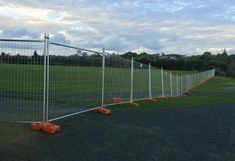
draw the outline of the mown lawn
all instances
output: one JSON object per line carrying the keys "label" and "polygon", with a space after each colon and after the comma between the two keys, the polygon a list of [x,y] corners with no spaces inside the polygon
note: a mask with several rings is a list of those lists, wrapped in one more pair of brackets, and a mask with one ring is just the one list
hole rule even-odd
{"label": "mown lawn", "polygon": [[166,100],[157,99],[159,100],[156,102],[152,102],[140,101],[140,106],[136,108],[120,105],[114,108],[131,108],[135,109],[150,108],[163,108],[182,107],[186,107],[198,105],[220,104],[229,103],[235,103],[235,91],[234,89],[230,89],[227,87],[231,87],[235,86],[235,79],[223,77],[214,77],[214,78],[201,85],[201,86],[195,89],[194,89],[192,93],[185,96],[175,98],[171,98]]}

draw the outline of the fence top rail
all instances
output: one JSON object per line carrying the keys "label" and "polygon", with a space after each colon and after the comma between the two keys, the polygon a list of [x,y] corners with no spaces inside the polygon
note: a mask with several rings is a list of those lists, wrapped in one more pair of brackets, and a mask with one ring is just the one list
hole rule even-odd
{"label": "fence top rail", "polygon": [[31,40],[27,39],[29,40],[25,39],[0,39],[0,41],[11,42],[45,42],[42,40]]}
{"label": "fence top rail", "polygon": [[[73,49],[80,50],[88,52],[92,52],[98,54],[102,54],[102,52],[100,52],[92,50],[81,48],[68,45],[60,44],[61,43],[50,42],[50,44],[58,46],[65,47]],[[123,59],[122,60],[127,62],[131,62],[131,60],[120,57],[120,55],[116,55],[115,53],[115,55],[105,52],[104,54],[107,56],[119,56],[119,59]]]}
{"label": "fence top rail", "polygon": [[102,54],[102,52],[100,52],[92,50],[81,48],[76,47],[68,45],[61,44],[52,42],[50,42],[50,44],[58,46],[65,47],[73,49],[80,50],[84,51],[91,52],[98,54]]}

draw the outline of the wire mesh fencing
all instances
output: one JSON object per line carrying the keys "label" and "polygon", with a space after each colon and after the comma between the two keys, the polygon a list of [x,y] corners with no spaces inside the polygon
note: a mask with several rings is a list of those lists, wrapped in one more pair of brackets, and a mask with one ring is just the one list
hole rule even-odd
{"label": "wire mesh fencing", "polygon": [[161,89],[161,70],[155,67],[151,67],[151,88],[152,96],[153,98],[157,98],[161,97],[162,94]]}
{"label": "wire mesh fencing", "polygon": [[52,121],[92,110],[96,108],[142,100],[169,96],[173,97],[181,95],[185,92],[215,76],[215,69],[196,73],[164,70],[153,67],[149,64],[144,64],[133,60],[124,59],[118,55],[105,53],[105,50],[99,52],[50,42],[47,34],[43,40],[14,40],[0,39],[0,121],[9,122],[43,122]]}
{"label": "wire mesh fencing", "polygon": [[112,54],[106,54],[105,57],[105,62],[104,81],[104,99],[103,106],[106,106],[123,102],[127,102],[130,100],[131,90],[131,62],[128,60],[124,59],[119,56]]}
{"label": "wire mesh fencing", "polygon": [[147,98],[149,98],[149,70],[148,72],[149,66],[144,64],[143,64],[139,62],[133,61],[133,100],[139,100]]}
{"label": "wire mesh fencing", "polygon": [[171,94],[171,88],[170,90],[171,86],[170,82],[171,84],[170,79],[170,73],[171,72],[167,71],[162,72],[164,73],[164,76],[163,76],[165,84],[164,82],[164,90],[165,96],[170,96]]}
{"label": "wire mesh fencing", "polygon": [[33,122],[42,121],[43,113],[44,86],[44,69],[44,45],[43,41],[25,40],[13,40],[1,39],[0,42],[0,100],[0,121],[15,122]]}
{"label": "wire mesh fencing", "polygon": [[84,112],[94,107],[98,107],[101,103],[102,93],[102,53],[95,52],[72,47],[54,43],[50,43],[49,66],[49,95],[48,99],[49,103],[48,107],[49,111],[48,116],[50,120],[61,118]]}

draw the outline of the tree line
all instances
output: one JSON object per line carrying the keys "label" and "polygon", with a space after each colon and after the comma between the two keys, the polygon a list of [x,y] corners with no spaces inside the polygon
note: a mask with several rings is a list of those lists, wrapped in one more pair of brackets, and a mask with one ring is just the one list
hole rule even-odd
{"label": "tree line", "polygon": [[160,54],[151,54],[143,53],[139,54],[131,52],[126,53],[122,55],[122,57],[127,59],[131,59],[133,56],[135,60],[145,64],[151,63],[151,65],[156,67],[159,68],[163,67],[164,69],[171,70],[176,70],[197,71],[202,71],[210,69],[215,69],[216,71],[216,75],[223,76],[235,77],[235,55],[228,55],[226,49],[224,49],[224,51],[215,55],[214,55],[209,52],[205,52],[201,55],[197,55],[189,56],[173,54],[165,55],[164,53]]}
{"label": "tree line", "polygon": [[[147,64],[151,63],[152,66],[159,68],[163,68],[167,70],[175,70],[198,71],[202,71],[215,68],[216,72],[216,75],[223,76],[235,77],[235,55],[228,55],[226,49],[221,53],[216,54],[218,55],[214,55],[209,52],[205,52],[201,55],[188,56],[182,55],[173,54],[165,55],[164,53],[160,54],[153,54],[143,53],[139,54],[131,52],[126,53],[118,56],[114,54],[110,55],[106,57],[106,67],[122,67],[122,64],[120,64],[122,58],[126,59],[130,59],[133,57],[135,61],[137,61],[143,64]],[[50,65],[78,66],[94,66],[101,67],[102,63],[102,54],[97,54],[89,55],[85,53],[80,54],[76,54],[68,56],[56,55],[50,55]],[[22,54],[13,55],[9,53],[1,52],[0,59],[0,63],[25,64],[44,64],[44,56],[37,54],[37,51],[34,51],[31,56],[27,56]],[[124,66],[128,69],[128,64]]]}

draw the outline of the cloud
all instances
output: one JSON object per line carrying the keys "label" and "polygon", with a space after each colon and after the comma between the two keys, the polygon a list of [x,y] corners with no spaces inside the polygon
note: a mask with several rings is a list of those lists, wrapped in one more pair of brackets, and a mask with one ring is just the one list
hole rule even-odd
{"label": "cloud", "polygon": [[39,34],[31,30],[24,28],[15,28],[14,30],[10,29],[6,29],[1,32],[0,34],[2,38],[28,38],[35,39],[39,38]]}
{"label": "cloud", "polygon": [[54,42],[68,45],[68,43],[69,45],[71,41],[66,39],[64,35],[60,33],[55,33],[57,34],[53,35],[52,36],[50,39],[51,42]]}
{"label": "cloud", "polygon": [[235,54],[235,49],[233,48],[234,49],[227,50],[228,54]]}
{"label": "cloud", "polygon": [[223,3],[219,0],[196,0],[137,0],[133,1],[127,0],[103,0],[99,1],[91,0],[69,0],[65,1],[57,0],[52,1],[44,0],[39,1],[33,0],[0,0],[0,15],[1,21],[0,28],[1,32],[0,37],[36,38],[45,33],[50,33],[53,35],[52,40],[62,43],[78,44],[86,48],[98,47],[100,48],[105,47],[112,50],[123,51],[131,50],[139,47],[148,48],[161,52],[169,53],[174,52],[178,53],[191,54],[196,50],[206,50],[218,48],[232,48],[235,41],[235,29],[234,25],[235,19],[235,1],[229,0],[224,0]]}
{"label": "cloud", "polygon": [[123,51],[128,47],[129,43],[129,42],[125,40],[126,39],[120,37],[116,35],[111,35],[107,37],[106,37],[99,41],[94,41],[92,44],[93,47],[96,48],[103,48],[103,47],[109,50],[119,51]]}

